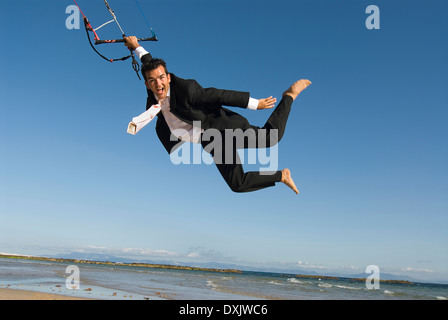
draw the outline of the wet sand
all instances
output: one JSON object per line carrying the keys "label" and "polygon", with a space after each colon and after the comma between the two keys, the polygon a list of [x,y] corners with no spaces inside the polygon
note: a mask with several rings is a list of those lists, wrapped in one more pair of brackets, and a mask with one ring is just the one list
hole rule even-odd
{"label": "wet sand", "polygon": [[91,299],[75,297],[70,297],[61,295],[45,293],[29,291],[24,290],[10,289],[0,288],[0,300],[93,300]]}

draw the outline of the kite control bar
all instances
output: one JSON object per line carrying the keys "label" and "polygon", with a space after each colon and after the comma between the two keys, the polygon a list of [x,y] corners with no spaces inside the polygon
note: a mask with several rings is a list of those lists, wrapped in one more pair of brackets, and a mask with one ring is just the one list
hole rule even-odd
{"label": "kite control bar", "polygon": [[[111,8],[106,0],[104,2],[113,19],[109,21],[94,29],[87,18],[84,14],[75,0],[73,0],[78,8],[82,15],[88,40],[91,47],[99,56],[105,60],[110,62],[119,61],[124,61],[132,57],[132,67],[140,80],[139,70],[140,72],[140,66],[134,57],[134,53],[132,49],[130,49],[130,54],[121,58],[110,59],[103,55],[96,49],[94,45],[114,43],[124,43],[126,36],[121,26],[118,21],[114,12]],[[96,31],[107,25],[113,22],[115,22],[119,28],[122,34],[123,39],[101,40]],[[136,0],[135,1],[138,6],[148,25],[148,26],[152,33],[152,37],[142,38],[138,38],[137,41],[158,41],[157,37],[155,33],[150,26],[140,6]],[[90,36],[90,32],[92,32],[94,36],[94,44]]]}
{"label": "kite control bar", "polygon": [[[96,39],[95,41],[95,45],[109,43],[122,43],[126,41],[123,39],[105,40]],[[136,39],[140,42],[145,41],[158,41],[158,40],[156,36],[153,36],[149,38],[140,38]]]}

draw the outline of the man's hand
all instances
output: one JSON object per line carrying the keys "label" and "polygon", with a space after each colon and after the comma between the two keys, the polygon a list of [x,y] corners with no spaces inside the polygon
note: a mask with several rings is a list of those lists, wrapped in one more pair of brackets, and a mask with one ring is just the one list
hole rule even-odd
{"label": "man's hand", "polygon": [[129,36],[131,37],[126,37],[124,38],[125,42],[125,46],[127,46],[129,50],[134,50],[139,47],[140,47],[140,44],[138,42],[136,37],[134,36]]}
{"label": "man's hand", "polygon": [[259,99],[258,109],[267,109],[272,108],[274,107],[277,100],[277,99],[270,96],[270,97],[263,99]]}

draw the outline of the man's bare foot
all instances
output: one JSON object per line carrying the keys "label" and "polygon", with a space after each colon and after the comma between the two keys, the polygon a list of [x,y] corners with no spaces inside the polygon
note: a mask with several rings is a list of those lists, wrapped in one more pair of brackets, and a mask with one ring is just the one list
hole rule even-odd
{"label": "man's bare foot", "polygon": [[291,179],[291,174],[289,169],[283,169],[282,172],[282,177],[281,182],[282,182],[292,189],[296,194],[299,194],[299,192],[292,178]]}
{"label": "man's bare foot", "polygon": [[289,95],[295,100],[299,94],[311,84],[311,81],[304,79],[300,79],[302,80],[299,80],[290,86],[283,94],[283,96],[288,95]]}

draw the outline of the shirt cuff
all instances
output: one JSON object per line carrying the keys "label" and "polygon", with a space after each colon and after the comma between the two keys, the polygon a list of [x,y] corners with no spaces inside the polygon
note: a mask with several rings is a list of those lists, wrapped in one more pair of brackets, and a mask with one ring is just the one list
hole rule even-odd
{"label": "shirt cuff", "polygon": [[144,56],[144,55],[149,53],[141,46],[137,48],[136,47],[135,52],[138,56],[141,61],[142,56]]}
{"label": "shirt cuff", "polygon": [[256,110],[257,110],[259,102],[259,100],[257,99],[251,98],[250,96],[249,101],[247,107],[247,109]]}

